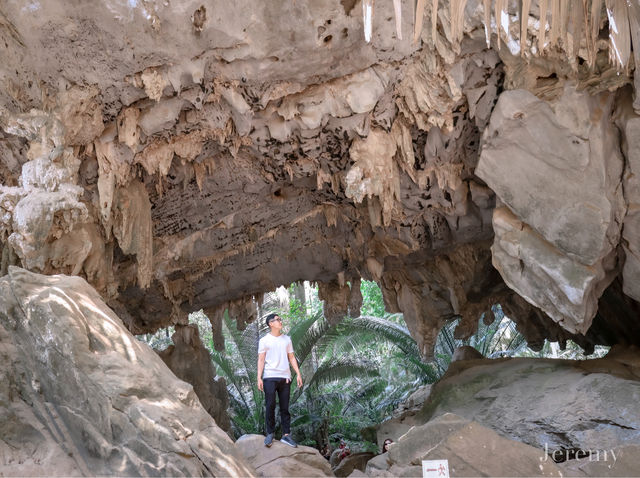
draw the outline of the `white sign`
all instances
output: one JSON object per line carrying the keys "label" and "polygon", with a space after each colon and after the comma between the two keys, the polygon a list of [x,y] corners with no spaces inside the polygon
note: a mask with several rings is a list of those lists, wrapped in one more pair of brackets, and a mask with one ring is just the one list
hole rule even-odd
{"label": "white sign", "polygon": [[449,471],[448,460],[423,460],[422,463],[423,478],[449,478]]}

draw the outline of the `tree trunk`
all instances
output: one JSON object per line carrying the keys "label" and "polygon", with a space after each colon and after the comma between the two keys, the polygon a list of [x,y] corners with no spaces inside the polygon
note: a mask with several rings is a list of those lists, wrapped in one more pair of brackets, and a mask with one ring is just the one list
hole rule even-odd
{"label": "tree trunk", "polygon": [[305,287],[304,282],[296,282],[291,285],[291,289],[292,293],[290,295],[290,299],[295,299],[298,303],[302,311],[306,312],[306,298]]}

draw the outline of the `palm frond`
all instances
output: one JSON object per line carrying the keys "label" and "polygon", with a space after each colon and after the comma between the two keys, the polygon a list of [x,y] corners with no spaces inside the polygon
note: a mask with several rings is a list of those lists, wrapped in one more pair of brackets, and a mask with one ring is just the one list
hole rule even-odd
{"label": "palm frond", "polygon": [[400,357],[409,371],[419,378],[420,383],[434,383],[439,379],[444,372],[444,369],[440,372],[437,365],[433,362],[429,363],[424,363],[419,357],[417,358],[413,356],[404,356]]}
{"label": "palm frond", "polygon": [[362,401],[367,401],[373,397],[382,395],[386,387],[388,386],[386,382],[377,377],[369,381],[359,388],[345,404],[342,409],[342,413],[346,413],[353,406],[361,404]]}
{"label": "palm frond", "polygon": [[211,357],[213,361],[219,368],[228,383],[234,387],[241,398],[243,405],[247,410],[250,409],[249,401],[245,395],[244,390],[251,386],[248,375],[242,374],[238,374],[236,371],[232,361],[221,352],[213,350],[211,354]]}
{"label": "palm frond", "polygon": [[296,357],[299,363],[303,363],[308,357],[312,350],[325,336],[328,330],[331,329],[331,325],[322,316],[322,312],[318,311],[293,327],[290,332],[291,339],[294,346]]}
{"label": "palm frond", "polygon": [[317,387],[321,385],[330,383],[339,380],[358,376],[361,377],[375,377],[380,375],[374,364],[369,362],[348,357],[350,358],[343,358],[333,361],[324,363],[318,368],[308,384],[309,387]]}
{"label": "palm frond", "polygon": [[392,343],[406,353],[420,353],[415,340],[411,336],[407,328],[383,318],[368,316],[361,316],[361,317],[350,319],[340,324],[338,331],[344,334],[369,331],[375,333],[378,338],[382,338]]}

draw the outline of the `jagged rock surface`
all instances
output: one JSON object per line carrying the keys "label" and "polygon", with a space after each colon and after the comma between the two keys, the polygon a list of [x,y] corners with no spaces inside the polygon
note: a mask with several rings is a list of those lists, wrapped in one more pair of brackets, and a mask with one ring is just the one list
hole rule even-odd
{"label": "jagged rock surface", "polygon": [[94,475],[141,476],[254,476],[255,472],[236,449],[234,443],[216,424],[202,406],[190,385],[176,378],[149,346],[136,340],[90,285],[80,277],[44,276],[11,266],[8,274],[0,279],[0,354],[2,361],[0,392],[2,439],[0,443],[0,474],[8,476],[90,476]]}
{"label": "jagged rock surface", "polygon": [[[548,44],[542,57],[535,55],[539,9],[533,1],[520,43],[513,35],[521,10],[504,4],[499,24],[509,24],[499,35],[485,35],[483,5],[477,0],[458,4],[455,22],[448,2],[441,2],[434,26],[409,38],[410,21],[400,21],[401,36],[395,31],[393,2],[376,2],[371,43],[363,41],[361,9],[353,1],[238,1],[221,7],[211,0],[175,3],[106,1],[93,5],[76,5],[72,16],[63,1],[31,2],[20,0],[1,6],[0,36],[6,47],[0,74],[0,236],[3,273],[12,264],[47,274],[61,272],[86,277],[135,334],[185,322],[188,312],[205,309],[221,349],[220,316],[228,308],[240,328],[257,317],[253,299],[281,285],[304,279],[321,282],[328,317],[335,321],[345,313],[357,314],[360,299],[353,286],[362,278],[379,281],[388,311],[401,311],[424,356],[429,356],[438,330],[448,319],[463,317],[457,337],[472,335],[480,314],[499,302],[522,315],[513,317],[534,348],[547,337],[564,342],[570,337],[589,348],[595,343],[639,342],[638,335],[621,333],[635,325],[628,319],[637,306],[638,243],[635,194],[634,85],[632,63],[618,75],[600,41],[578,45],[574,30]],[[545,112],[508,121],[524,124],[504,138],[506,144],[522,145],[519,131],[544,126],[545,118],[567,126],[573,136],[556,134],[544,139],[593,146],[587,170],[577,157],[563,177],[550,168],[542,176],[563,185],[530,208],[506,200],[505,184],[515,187],[520,198],[536,197],[538,183],[517,180],[513,169],[502,168],[501,184],[476,177],[481,135],[500,119],[502,108],[493,109],[498,97],[515,94],[508,90],[528,90],[542,104],[559,105],[577,115]],[[540,285],[530,279],[541,271],[525,261],[552,243],[543,260],[557,251],[576,267],[559,268]],[[553,221],[542,213],[576,201],[576,190],[591,207],[574,208],[566,221]],[[610,114],[629,109],[616,120],[628,138],[621,145]],[[399,1],[402,19],[414,18],[414,2]],[[594,241],[559,241],[584,230]],[[512,207],[513,217],[494,211],[497,202]],[[577,267],[584,280],[566,295],[566,285],[574,286]],[[623,178],[598,177],[598,171],[613,175],[618,169]],[[613,278],[622,270],[623,288]]]}
{"label": "jagged rock surface", "polygon": [[574,332],[586,333],[596,312],[598,299],[613,278],[617,264],[615,250],[619,242],[623,216],[626,210],[622,195],[621,178],[624,164],[615,126],[611,122],[614,94],[603,94],[593,97],[568,85],[562,95],[552,103],[544,102],[525,90],[512,90],[501,95],[483,137],[482,151],[476,174],[487,182],[505,205],[494,211],[493,222],[495,238],[492,250],[493,263],[509,286],[568,330]]}

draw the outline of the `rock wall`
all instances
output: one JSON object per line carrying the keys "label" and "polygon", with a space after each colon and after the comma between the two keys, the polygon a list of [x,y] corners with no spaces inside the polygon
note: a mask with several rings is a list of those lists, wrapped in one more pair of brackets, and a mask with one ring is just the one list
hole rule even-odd
{"label": "rock wall", "polygon": [[217,425],[229,434],[231,433],[231,423],[227,411],[229,400],[226,383],[222,376],[215,380],[216,374],[209,352],[201,342],[197,326],[193,325],[177,326],[175,333],[171,336],[173,344],[158,353],[161,359],[177,377],[192,385],[199,400],[205,409],[214,419]]}
{"label": "rock wall", "polygon": [[0,474],[10,476],[88,476],[92,475],[179,476],[255,476],[255,471],[244,460],[231,439],[219,428],[200,403],[192,386],[176,378],[149,346],[136,340],[90,285],[80,277],[39,275],[11,266],[8,274],[0,279],[0,354],[2,361],[0,372],[0,421],[2,432],[0,443]]}
{"label": "rock wall", "polygon": [[[437,13],[420,1],[414,23],[414,1],[376,3],[370,41],[364,40],[362,10],[356,3],[336,0],[256,2],[245,0],[221,7],[213,0],[166,3],[105,1],[69,11],[64,1],[13,2],[0,8],[0,35],[7,46],[0,77],[0,237],[3,273],[11,264],[47,274],[62,272],[86,277],[134,333],[149,333],[167,325],[186,324],[189,311],[206,310],[221,348],[220,315],[227,308],[240,328],[257,317],[254,302],[265,292],[301,279],[320,282],[332,321],[359,310],[359,298],[353,287],[361,277],[379,282],[389,311],[402,311],[424,355],[430,355],[436,333],[447,320],[463,317],[456,336],[470,336],[480,315],[497,302],[509,309],[534,348],[547,337],[565,342],[569,337],[590,348],[596,343],[638,342],[637,336],[619,332],[634,325],[622,319],[637,307],[638,246],[635,196],[637,93],[633,58],[637,58],[637,9],[624,5],[604,16],[601,2],[560,11],[549,16],[549,42],[537,1],[523,11],[502,1],[485,11],[486,2],[440,2]],[[612,32],[613,48],[596,39],[609,33],[609,17],[625,27]],[[582,32],[582,14],[590,31]]]}

